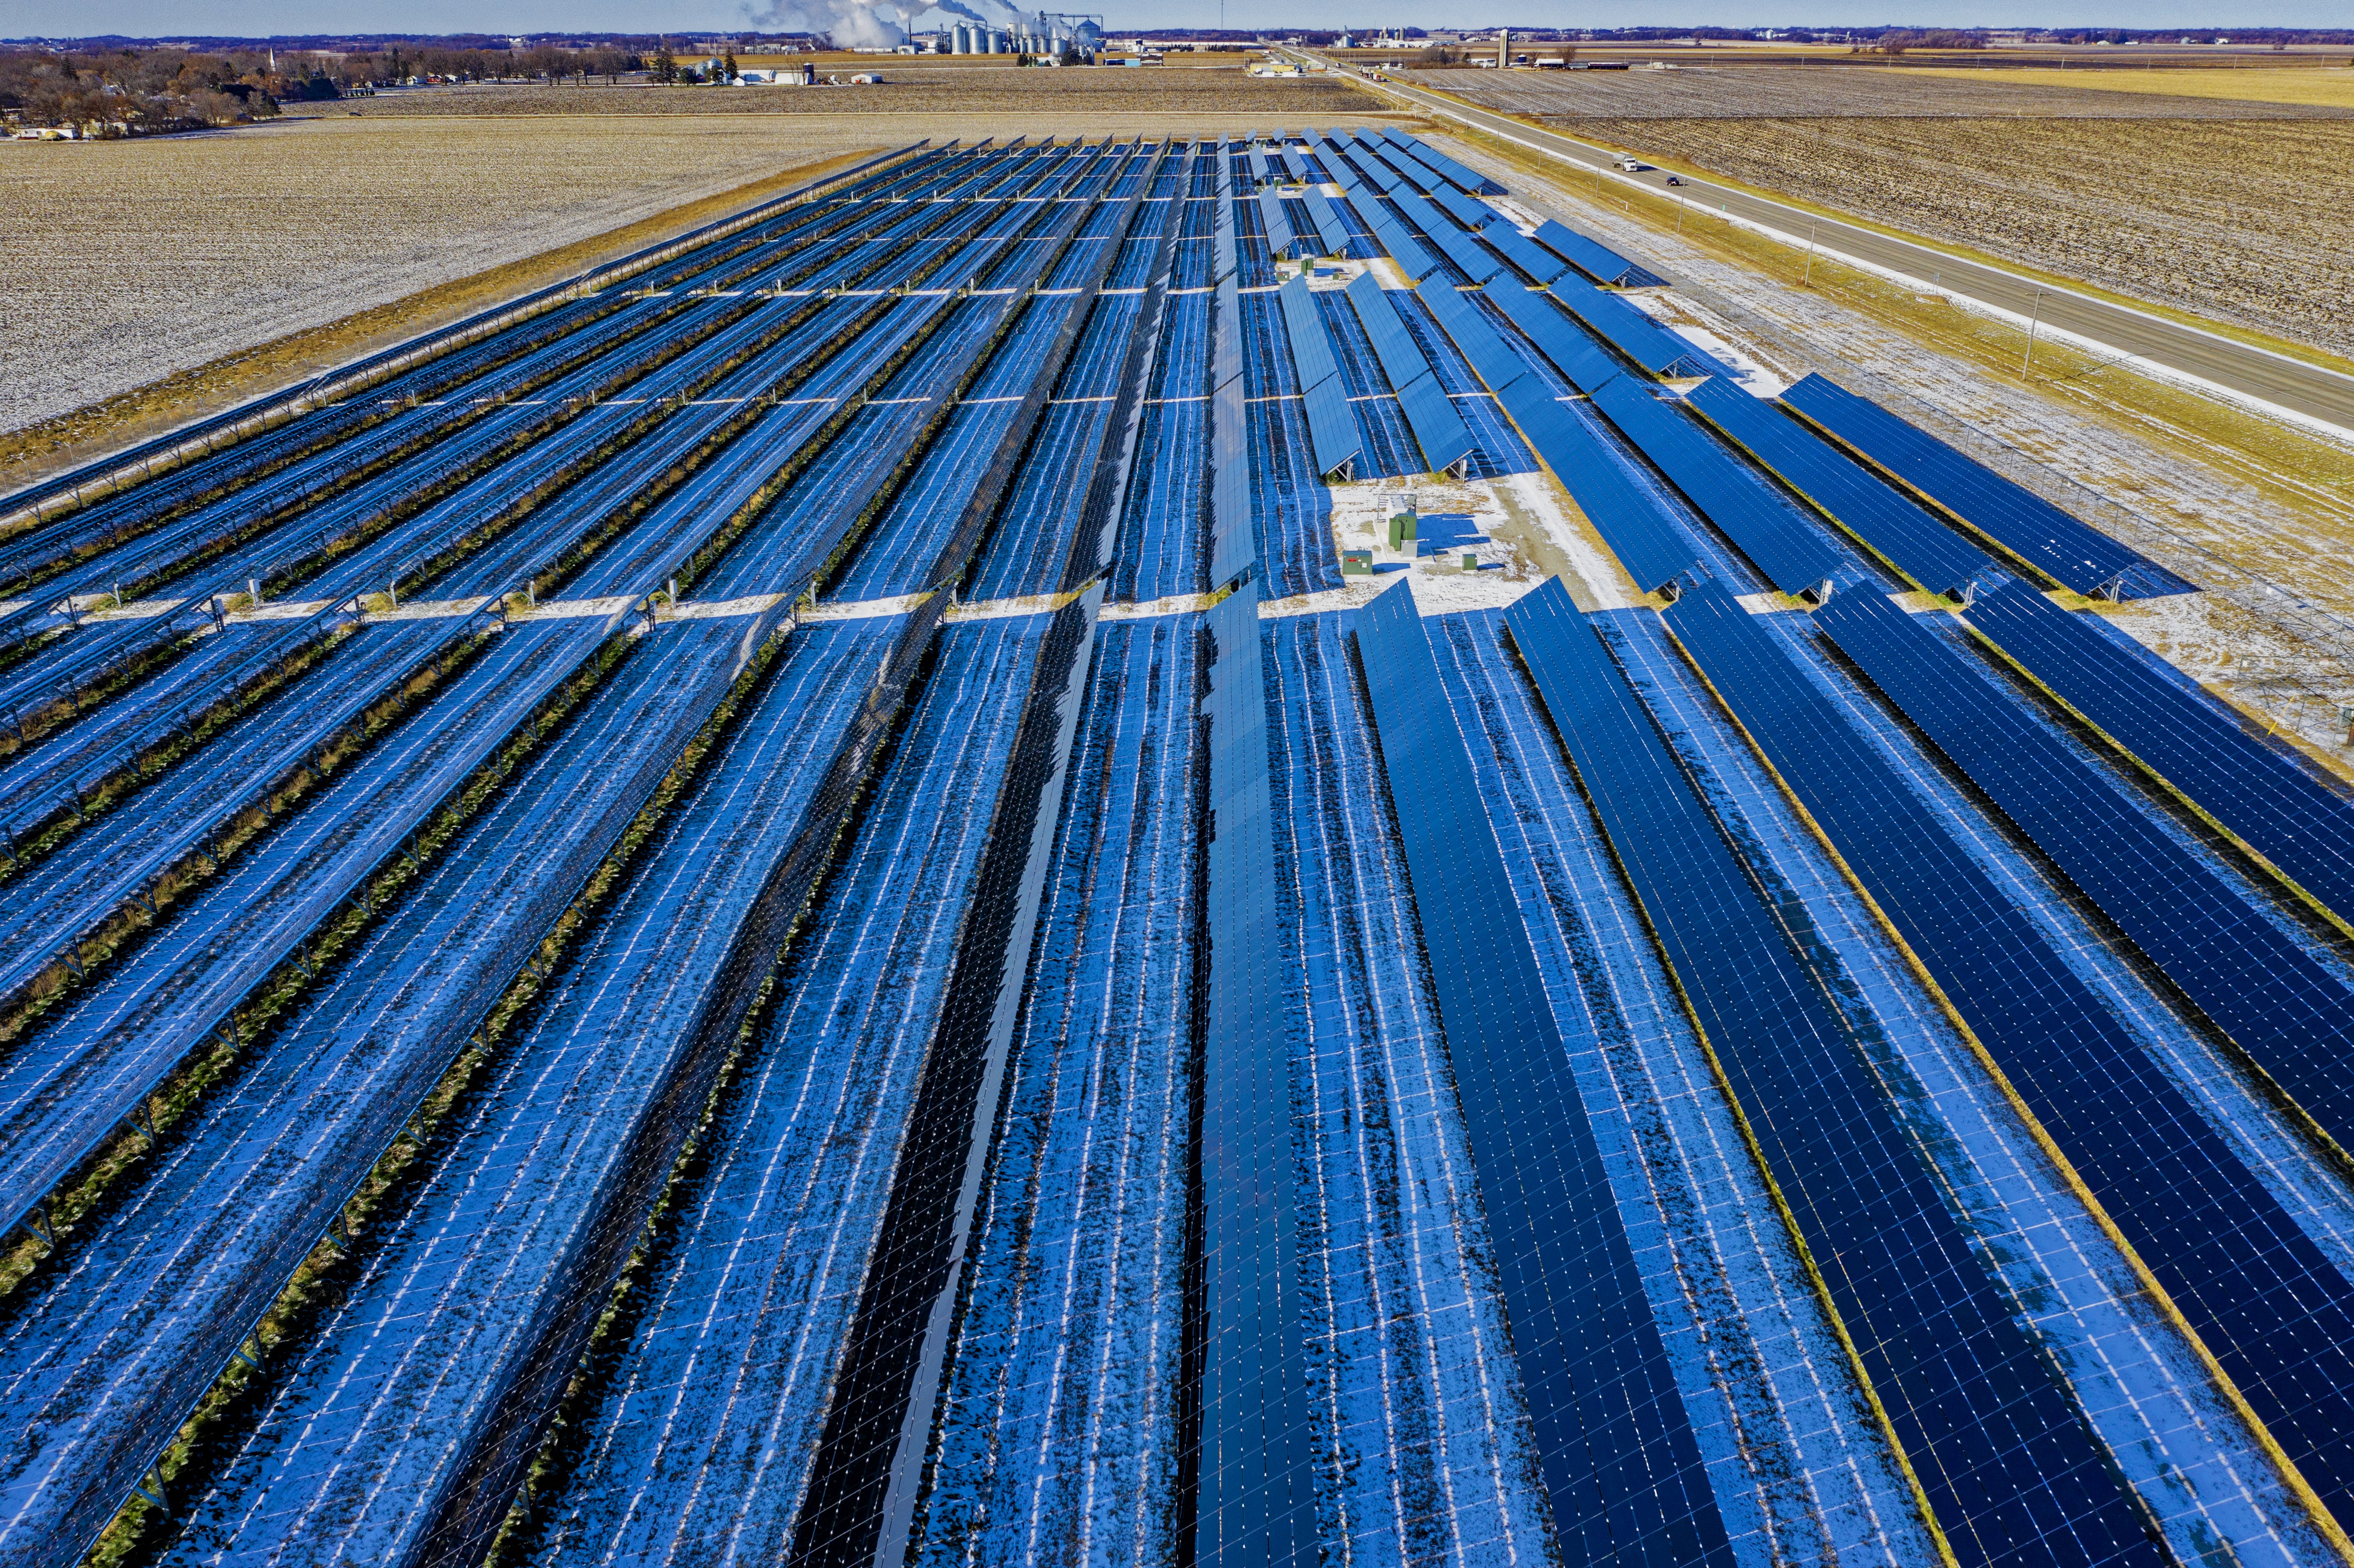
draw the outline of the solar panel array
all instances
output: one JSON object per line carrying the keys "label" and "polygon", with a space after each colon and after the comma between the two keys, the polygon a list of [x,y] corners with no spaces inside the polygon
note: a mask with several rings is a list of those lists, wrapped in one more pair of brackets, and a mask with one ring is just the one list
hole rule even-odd
{"label": "solar panel array", "polygon": [[1852,461],[1802,424],[1720,376],[1712,376],[1688,393],[1685,402],[1748,452],[1758,463],[1821,509],[1859,540],[1925,590],[1966,599],[1978,583],[1991,583],[1998,572],[1992,561],[1909,497]]}
{"label": "solar panel array", "polygon": [[2137,1510],[2104,1463],[1940,1195],[1932,1161],[1914,1143],[1770,903],[1765,901],[1599,636],[1554,581],[1513,605],[1505,618],[1639,904],[1711,1045],[1751,1137],[1756,1139],[1840,1322],[1948,1544],[1967,1562],[2158,1562]]}
{"label": "solar panel array", "polygon": [[1766,630],[1720,589],[1687,593],[1669,617],[1675,632],[1943,990],[2034,1117],[2306,1478],[2335,1508],[2344,1507],[2350,1475],[2342,1433],[2354,1428],[2354,1287],[2052,943],[1962,845],[1921,814],[1895,766],[1870,745]]}
{"label": "solar panel array", "polygon": [[[2349,913],[2349,795],[2148,652],[1998,568],[1984,520],[1793,395],[1779,408],[1612,291],[1658,277],[1554,221],[1524,237],[1493,180],[1399,131],[911,150],[629,263],[628,280],[419,362],[319,415],[53,516],[0,544],[0,569],[40,590],[0,619],[8,1055],[0,1062],[0,1209],[16,1224],[0,1384],[22,1415],[0,1450],[0,1556],[75,1562],[96,1537],[153,1560],[458,1564],[805,1559],[872,1568],[1105,1561],[2108,1563],[2330,1562],[2353,1509],[2354,1295],[2344,1054],[2354,971],[2312,906]],[[1328,476],[1523,476],[1542,462],[1633,583],[1672,605],[1580,613],[1564,582],[1442,616],[1458,578],[1341,593]],[[59,605],[119,570],[170,611],[93,621]],[[1393,260],[1335,288],[1278,271],[1285,252]],[[1955,614],[1900,609],[1904,582],[1948,593]],[[304,612],[250,614],[248,575]],[[2188,587],[2133,566],[2112,591]],[[2029,514],[1973,478],[1979,514]]]}
{"label": "solar panel array", "polygon": [[2145,814],[2125,789],[1994,686],[1966,652],[1882,598],[1851,595],[1819,618],[1828,636],[2103,908],[2161,969],[2335,1138],[2354,1148],[2354,1086],[2341,1068],[2354,1038],[2354,987],[2306,952],[2304,945],[2184,842]]}
{"label": "solar panel array", "polygon": [[2354,921],[2354,802],[2300,760],[2252,732],[2248,725],[2149,652],[2084,617],[2062,610],[2027,585],[2013,584],[1979,598],[1966,619],[2041,683],[2341,917]]}
{"label": "solar panel array", "polygon": [[2191,587],[2185,580],[1882,408],[1815,373],[1786,390],[1783,401],[1879,466],[2052,579],[2080,593],[2122,598],[2153,597],[2184,591]]}

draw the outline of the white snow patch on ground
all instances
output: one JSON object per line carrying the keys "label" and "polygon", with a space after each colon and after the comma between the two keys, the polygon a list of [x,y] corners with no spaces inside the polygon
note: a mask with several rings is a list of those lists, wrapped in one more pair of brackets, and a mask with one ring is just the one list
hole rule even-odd
{"label": "white snow patch on ground", "polygon": [[1604,609],[1632,609],[1641,601],[1622,568],[1564,510],[1560,494],[1546,475],[1525,472],[1486,482],[1509,493],[1515,505],[1543,527],[1550,542],[1564,555],[1596,608]]}
{"label": "white snow patch on ground", "polygon": [[[1657,292],[1637,292],[1620,296],[1702,352],[1745,390],[1761,398],[1777,397],[1792,380],[1769,367],[1750,346],[1740,342],[1731,329],[1689,301],[1675,300]],[[1709,324],[1702,324],[1693,317],[1709,316]]]}

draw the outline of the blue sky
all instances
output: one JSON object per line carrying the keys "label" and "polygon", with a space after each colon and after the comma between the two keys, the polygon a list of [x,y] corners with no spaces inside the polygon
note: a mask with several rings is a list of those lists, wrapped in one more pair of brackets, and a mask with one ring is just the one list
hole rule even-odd
{"label": "blue sky", "polygon": [[[1230,23],[1286,26],[1491,25],[1498,22],[1570,26],[1702,24],[1751,26],[1899,23],[1944,26],[2343,26],[2348,12],[2343,0],[2283,0],[2256,14],[2195,0],[2073,0],[2050,9],[1960,0],[1946,5],[1893,0],[1825,0],[1786,12],[1734,0],[1685,0],[1665,6],[1506,3],[1470,10],[1377,0],[1258,0],[1227,6]],[[334,31],[414,32],[580,30],[643,32],[730,29],[749,26],[750,8],[741,0],[219,0],[194,6],[182,0],[81,0],[63,11],[49,0],[0,0],[0,37],[47,34],[69,26],[75,33],[169,37],[190,33],[256,36]],[[1113,30],[1218,24],[1217,0],[1094,0]]]}

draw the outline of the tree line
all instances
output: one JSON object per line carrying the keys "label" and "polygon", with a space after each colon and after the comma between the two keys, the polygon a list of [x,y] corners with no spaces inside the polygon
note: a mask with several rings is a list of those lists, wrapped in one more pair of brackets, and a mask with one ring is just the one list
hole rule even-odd
{"label": "tree line", "polygon": [[104,54],[64,54],[32,51],[0,52],[0,117],[17,126],[79,128],[91,134],[140,134],[226,124],[278,114],[280,97],[301,89],[270,68],[267,52],[219,55],[162,49],[123,50]]}
{"label": "tree line", "polygon": [[17,127],[74,127],[92,135],[136,135],[231,124],[277,115],[282,102],[335,98],[408,83],[538,79],[583,82],[600,76],[609,81],[644,69],[644,59],[634,50],[611,47],[449,48],[394,45],[374,51],[278,50],[266,46],[214,52],[157,47],[66,52],[0,48],[0,118]]}

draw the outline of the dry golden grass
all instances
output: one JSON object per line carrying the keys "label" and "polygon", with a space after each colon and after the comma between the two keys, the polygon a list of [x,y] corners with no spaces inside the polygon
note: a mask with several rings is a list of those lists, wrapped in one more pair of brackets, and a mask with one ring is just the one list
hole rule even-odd
{"label": "dry golden grass", "polygon": [[2077,70],[2031,68],[1985,70],[1934,69],[1906,73],[2025,86],[2214,100],[2354,109],[2354,69],[2339,67],[2321,69],[2175,69]]}

